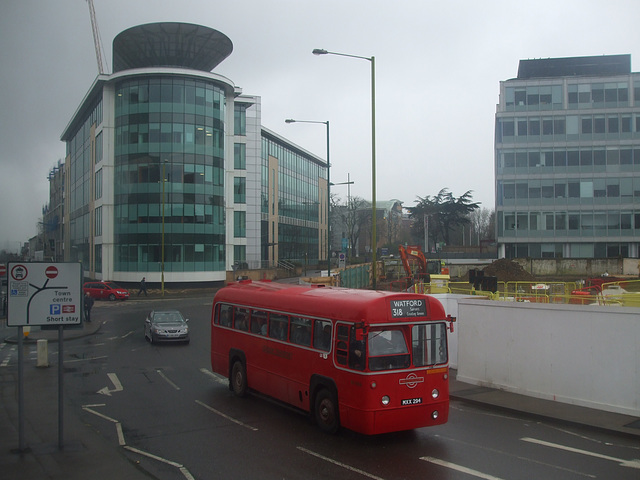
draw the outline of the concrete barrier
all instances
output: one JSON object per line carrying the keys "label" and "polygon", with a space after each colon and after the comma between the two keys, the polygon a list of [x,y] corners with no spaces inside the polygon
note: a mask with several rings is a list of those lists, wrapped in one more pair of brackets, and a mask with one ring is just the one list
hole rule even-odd
{"label": "concrete barrier", "polygon": [[457,378],[467,383],[501,389],[520,394],[634,416],[640,415],[640,308],[581,305],[543,304],[482,300],[464,297],[446,299],[447,313],[452,313],[451,301],[457,303],[457,335],[455,339],[457,351]]}

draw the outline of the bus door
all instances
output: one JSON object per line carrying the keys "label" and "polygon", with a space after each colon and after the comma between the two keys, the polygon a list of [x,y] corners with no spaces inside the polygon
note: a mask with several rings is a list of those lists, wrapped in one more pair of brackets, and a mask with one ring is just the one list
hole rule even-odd
{"label": "bus door", "polygon": [[334,356],[337,365],[364,371],[366,356],[366,342],[364,330],[362,327],[352,324],[338,323],[336,329]]}

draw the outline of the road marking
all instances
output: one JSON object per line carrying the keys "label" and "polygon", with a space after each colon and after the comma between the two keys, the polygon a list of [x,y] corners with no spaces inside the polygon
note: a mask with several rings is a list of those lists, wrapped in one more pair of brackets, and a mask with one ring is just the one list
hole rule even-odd
{"label": "road marking", "polygon": [[180,387],[179,387],[173,382],[159,369],[156,369],[157,373],[170,385],[177,390],[180,390]]}
{"label": "road marking", "polygon": [[385,480],[381,477],[379,477],[359,469],[325,456],[307,449],[303,447],[298,446],[297,449],[301,451],[310,455],[338,466],[353,472],[375,480]]}
{"label": "road marking", "polygon": [[469,468],[449,462],[432,457],[426,456],[424,457],[420,457],[421,460],[441,466],[464,473],[480,478],[487,480],[503,480],[498,477],[492,476]]}
{"label": "road marking", "polygon": [[638,469],[640,469],[640,460],[638,459],[626,460],[606,455],[575,448],[567,446],[544,441],[527,437],[525,437],[520,440],[527,442],[558,449],[571,452],[590,456],[606,460],[617,462],[621,466]]}
{"label": "road marking", "polygon": [[99,404],[97,405],[91,405],[83,406],[82,409],[86,411],[104,419],[113,423],[119,424],[118,420],[116,420],[106,415],[100,413],[96,411],[89,407],[100,406],[104,406],[104,404]]}
{"label": "road marking", "polygon": [[[66,360],[64,361],[65,365],[67,363],[81,362],[95,360],[101,359],[108,358],[108,356],[98,356],[96,357],[91,357],[78,359],[70,360]],[[53,353],[52,354],[52,355],[57,354],[57,352]]]}
{"label": "road marking", "polygon": [[134,331],[131,331],[126,334],[120,337],[121,338],[123,339],[134,333]]}
{"label": "road marking", "polygon": [[115,422],[119,445],[130,451],[178,468],[184,477],[188,480],[196,480],[190,473],[188,469],[181,464],[152,454],[127,445],[124,436],[121,424],[119,421],[93,410],[92,407],[102,407],[107,404],[91,404],[89,405],[83,405],[82,409],[93,414],[114,423]]}
{"label": "road marking", "polygon": [[107,375],[111,381],[115,388],[114,390],[110,390],[107,386],[97,392],[98,393],[106,395],[111,396],[111,393],[120,392],[118,391],[123,391],[123,387],[115,373],[108,373]]}
{"label": "road marking", "polygon": [[228,420],[253,431],[258,431],[258,428],[251,426],[240,421],[222,412],[221,412],[198,400],[195,402],[216,414]]}
{"label": "road marking", "polygon": [[200,371],[206,375],[210,377],[217,382],[226,386],[228,386],[228,379],[217,374],[212,372],[209,370],[205,368],[201,368]]}
{"label": "road marking", "polygon": [[133,452],[161,462],[177,468],[178,468],[185,478],[189,480],[195,480],[186,467],[181,464],[158,456],[138,449],[127,445],[125,445],[124,448]]}

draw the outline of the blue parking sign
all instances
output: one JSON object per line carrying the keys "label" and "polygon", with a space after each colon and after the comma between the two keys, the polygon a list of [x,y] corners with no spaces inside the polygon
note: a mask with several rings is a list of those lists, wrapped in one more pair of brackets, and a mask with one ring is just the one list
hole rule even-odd
{"label": "blue parking sign", "polygon": [[60,315],[61,313],[61,305],[59,304],[51,304],[50,307],[50,314],[53,315]]}

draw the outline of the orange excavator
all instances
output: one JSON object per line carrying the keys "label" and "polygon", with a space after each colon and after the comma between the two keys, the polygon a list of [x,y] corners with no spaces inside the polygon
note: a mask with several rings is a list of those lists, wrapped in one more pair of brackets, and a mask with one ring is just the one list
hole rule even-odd
{"label": "orange excavator", "polygon": [[[449,274],[448,269],[442,267],[440,260],[427,260],[424,255],[420,246],[414,245],[405,247],[400,244],[399,251],[403,266],[408,277],[412,278],[419,282],[429,283],[431,275]],[[417,267],[412,268],[412,264]]]}

